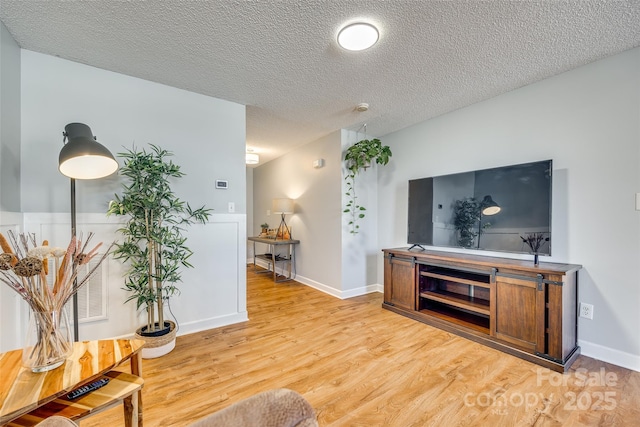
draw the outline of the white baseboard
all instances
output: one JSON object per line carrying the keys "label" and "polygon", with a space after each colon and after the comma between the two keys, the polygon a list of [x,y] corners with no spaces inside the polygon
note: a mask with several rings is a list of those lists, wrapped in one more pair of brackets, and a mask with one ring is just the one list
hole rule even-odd
{"label": "white baseboard", "polygon": [[367,285],[367,286],[344,291],[333,288],[303,276],[298,275],[294,278],[297,281],[320,291],[340,299],[346,299],[371,293],[376,292],[382,292],[382,285],[378,284]]}
{"label": "white baseboard", "polygon": [[376,292],[383,293],[383,286],[380,284],[371,284],[364,287],[357,288],[348,290],[342,292],[342,299],[350,298],[371,293]]}
{"label": "white baseboard", "polygon": [[[230,315],[184,323],[179,323],[179,329],[176,335],[179,336],[186,335],[211,329],[230,325],[243,322],[248,320],[247,312],[243,312],[239,313],[235,313]],[[108,339],[134,339],[136,334],[132,333],[113,337]]]}
{"label": "white baseboard", "polygon": [[238,323],[244,322],[248,320],[248,315],[246,311],[218,317],[180,324],[177,336],[180,336],[194,333]]}
{"label": "white baseboard", "polygon": [[578,340],[578,344],[581,348],[581,354],[589,357],[629,369],[640,372],[640,356],[620,351],[582,340]]}
{"label": "white baseboard", "polygon": [[[383,285],[379,284],[374,284],[363,287],[342,291],[300,275],[295,275],[294,280],[337,298],[341,299],[345,299],[376,292],[383,293]],[[289,273],[283,267],[277,266],[276,270],[277,274],[286,275]],[[256,261],[257,265],[266,269],[269,265],[265,261],[258,259]],[[249,264],[253,264],[253,258],[247,263]]]}

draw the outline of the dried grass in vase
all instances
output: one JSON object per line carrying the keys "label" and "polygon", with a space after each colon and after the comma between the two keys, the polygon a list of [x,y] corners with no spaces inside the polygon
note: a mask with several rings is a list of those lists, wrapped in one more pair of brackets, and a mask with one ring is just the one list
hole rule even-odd
{"label": "dried grass in vase", "polygon": [[[3,252],[0,256],[0,279],[23,298],[31,308],[35,329],[32,344],[28,344],[23,351],[23,363],[37,372],[49,370],[60,365],[69,354],[71,347],[68,336],[59,326],[63,313],[63,308],[69,300],[81,287],[87,283],[110,252],[111,247],[100,256],[97,263],[82,277],[78,277],[80,266],[87,264],[98,255],[98,250],[102,243],[98,243],[93,249],[87,250],[94,233],[90,233],[84,243],[81,238],[73,237],[66,250],[62,248],[49,246],[46,240],[39,246],[34,234],[18,234],[8,231],[9,242],[0,232],[0,246]],[[54,271],[52,283],[48,282],[49,270],[49,260],[53,260]]]}

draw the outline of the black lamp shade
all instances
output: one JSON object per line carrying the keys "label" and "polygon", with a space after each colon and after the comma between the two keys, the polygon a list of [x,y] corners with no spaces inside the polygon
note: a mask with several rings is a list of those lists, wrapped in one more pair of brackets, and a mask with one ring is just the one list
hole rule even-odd
{"label": "black lamp shade", "polygon": [[95,179],[107,176],[115,172],[118,168],[118,164],[113,155],[106,147],[96,141],[89,126],[81,123],[72,123],[65,126],[65,134],[67,142],[59,153],[59,170],[63,175],[75,179]]}
{"label": "black lamp shade", "polygon": [[489,216],[494,215],[500,212],[501,211],[501,207],[494,201],[490,195],[486,195],[483,200],[481,205],[482,207],[482,214],[486,216]]}

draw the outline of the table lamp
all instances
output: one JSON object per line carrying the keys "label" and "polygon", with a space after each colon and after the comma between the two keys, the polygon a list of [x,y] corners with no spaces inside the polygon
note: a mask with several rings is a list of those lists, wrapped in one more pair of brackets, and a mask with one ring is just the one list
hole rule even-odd
{"label": "table lamp", "polygon": [[282,239],[288,240],[292,239],[290,230],[285,221],[285,214],[294,214],[294,202],[292,199],[284,198],[280,198],[278,199],[273,199],[272,204],[272,212],[276,214],[281,214],[281,222],[278,228],[276,235],[276,240],[280,235]]}

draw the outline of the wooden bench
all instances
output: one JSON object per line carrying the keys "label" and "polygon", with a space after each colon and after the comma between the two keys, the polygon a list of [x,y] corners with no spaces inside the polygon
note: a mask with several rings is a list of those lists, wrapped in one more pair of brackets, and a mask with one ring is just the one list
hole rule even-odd
{"label": "wooden bench", "polygon": [[10,422],[7,426],[14,427],[21,427],[34,426],[46,418],[56,415],[70,419],[77,422],[87,417],[111,408],[122,403],[124,407],[124,419],[126,427],[142,427],[142,406],[138,398],[139,392],[143,386],[144,381],[141,377],[123,372],[111,371],[99,378],[109,378],[109,383],[102,387],[76,399],[70,400],[64,395]]}

